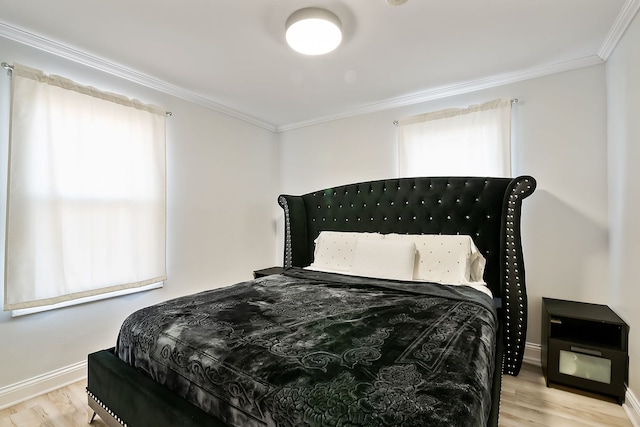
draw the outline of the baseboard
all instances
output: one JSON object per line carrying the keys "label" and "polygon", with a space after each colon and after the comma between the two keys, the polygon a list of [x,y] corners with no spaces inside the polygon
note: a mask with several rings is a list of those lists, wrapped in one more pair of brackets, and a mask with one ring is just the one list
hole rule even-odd
{"label": "baseboard", "polygon": [[633,392],[631,390],[627,389],[625,397],[625,403],[623,407],[629,418],[634,427],[640,427],[640,402]]}
{"label": "baseboard", "polygon": [[49,392],[86,378],[87,374],[87,362],[83,361],[33,378],[0,388],[0,409],[6,408]]}
{"label": "baseboard", "polygon": [[527,342],[525,346],[524,358],[523,359],[524,363],[532,364],[537,366],[541,366],[541,345]]}

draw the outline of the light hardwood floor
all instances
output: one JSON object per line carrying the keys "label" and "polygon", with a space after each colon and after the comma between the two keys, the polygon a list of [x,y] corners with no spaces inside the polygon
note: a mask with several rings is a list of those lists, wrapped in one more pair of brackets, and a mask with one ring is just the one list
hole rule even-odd
{"label": "light hardwood floor", "polygon": [[[628,427],[632,426],[621,406],[611,402],[566,391],[546,387],[540,367],[525,364],[518,377],[503,376],[500,416],[500,426],[507,427],[536,426],[554,427],[587,426],[621,426]],[[66,427],[87,426],[90,414],[85,393],[86,381],[81,381],[56,391],[0,411],[0,427]],[[92,425],[96,427],[107,427],[97,416]]]}
{"label": "light hardwood floor", "polygon": [[633,427],[621,405],[598,398],[554,388],[547,388],[540,366],[524,364],[518,377],[503,376],[500,412],[499,422],[501,427],[538,426],[557,427],[569,427],[573,426],[588,427],[599,427],[610,426]]}

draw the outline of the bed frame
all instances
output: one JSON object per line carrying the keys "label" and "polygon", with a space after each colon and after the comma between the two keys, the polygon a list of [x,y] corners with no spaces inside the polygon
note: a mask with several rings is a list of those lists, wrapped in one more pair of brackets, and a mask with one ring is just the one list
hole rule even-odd
{"label": "bed frame", "polygon": [[[285,224],[284,267],[305,267],[313,261],[314,240],[322,230],[417,234],[469,234],[487,260],[484,278],[493,293],[500,320],[496,364],[493,380],[493,402],[489,424],[497,426],[502,374],[518,375],[524,354],[527,325],[527,299],[520,229],[522,200],[535,191],[536,180],[529,176],[514,178],[444,177],[400,178],[359,183],[331,188],[299,196],[281,195],[277,200],[284,211]],[[225,426],[222,422],[177,396],[136,369],[119,360],[112,349],[107,349],[88,355],[88,404],[109,426]]]}

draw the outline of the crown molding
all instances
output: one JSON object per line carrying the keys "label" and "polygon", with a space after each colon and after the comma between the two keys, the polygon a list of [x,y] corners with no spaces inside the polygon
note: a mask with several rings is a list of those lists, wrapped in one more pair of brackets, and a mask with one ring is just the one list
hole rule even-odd
{"label": "crown molding", "polygon": [[223,105],[211,99],[136,71],[56,42],[0,22],[0,35],[23,44],[42,50],[84,65],[177,97],[270,131],[279,133],[332,121],[430,101],[522,81],[602,63],[606,61],[630,24],[640,8],[640,0],[627,0],[604,41],[598,54],[569,61],[532,68],[470,81],[453,84],[383,101],[359,106],[352,109],[308,120],[277,126]]}
{"label": "crown molding", "polygon": [[499,75],[471,81],[454,84],[380,102],[361,106],[353,109],[311,120],[294,123],[278,127],[277,131],[282,132],[355,116],[412,105],[499,86],[590,66],[600,64],[604,62],[599,56],[593,55],[573,60]]}
{"label": "crown molding", "polygon": [[124,79],[202,106],[270,131],[275,132],[276,128],[274,125],[238,111],[190,91],[128,68],[101,58],[85,53],[73,48],[9,25],[0,22],[0,36],[58,56],[75,62]]}
{"label": "crown molding", "polygon": [[604,40],[598,53],[598,55],[603,61],[607,61],[625,32],[640,9],[640,0],[626,0],[626,1]]}

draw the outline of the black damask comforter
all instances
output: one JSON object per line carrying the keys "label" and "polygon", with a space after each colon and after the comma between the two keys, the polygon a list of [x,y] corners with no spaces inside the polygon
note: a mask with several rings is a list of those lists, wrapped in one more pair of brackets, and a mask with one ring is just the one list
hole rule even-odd
{"label": "black damask comforter", "polygon": [[136,312],[123,322],[115,351],[120,359],[144,371],[155,380],[204,410],[235,426],[484,426],[489,416],[497,321],[491,298],[468,287],[369,279],[291,269],[284,275],[276,275],[169,301]]}

